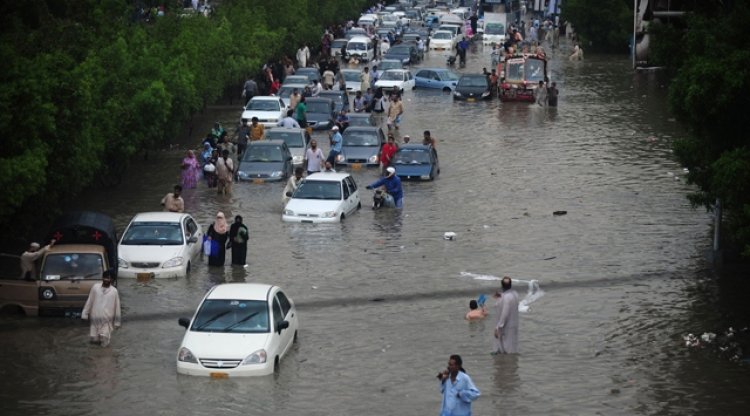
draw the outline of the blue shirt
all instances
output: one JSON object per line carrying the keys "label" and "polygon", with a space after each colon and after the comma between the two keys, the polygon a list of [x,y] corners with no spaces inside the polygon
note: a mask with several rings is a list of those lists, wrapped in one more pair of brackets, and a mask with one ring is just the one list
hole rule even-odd
{"label": "blue shirt", "polygon": [[332,141],[331,150],[335,151],[339,153],[341,152],[342,148],[342,136],[340,132],[336,131],[333,135],[331,139]]}
{"label": "blue shirt", "polygon": [[471,402],[477,399],[480,395],[480,391],[476,388],[471,379],[466,373],[459,371],[456,378],[455,384],[451,381],[450,377],[440,383],[440,388],[443,395],[442,405],[441,409],[440,416],[471,416]]}
{"label": "blue shirt", "polygon": [[385,185],[387,192],[393,196],[394,200],[397,201],[403,198],[403,193],[400,178],[395,174],[390,177],[384,177],[367,186],[368,189],[373,189],[383,185]]}

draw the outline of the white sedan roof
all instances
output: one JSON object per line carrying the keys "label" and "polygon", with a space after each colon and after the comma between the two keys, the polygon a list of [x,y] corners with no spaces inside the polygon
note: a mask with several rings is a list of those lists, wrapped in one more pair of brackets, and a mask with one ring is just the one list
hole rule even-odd
{"label": "white sedan roof", "polygon": [[277,96],[255,96],[249,101],[277,101],[278,103],[279,97]]}
{"label": "white sedan roof", "polygon": [[329,172],[317,172],[307,176],[304,180],[309,180],[332,181],[341,181],[347,177],[351,175],[347,173]]}
{"label": "white sedan roof", "polygon": [[266,284],[250,283],[226,283],[215,286],[210,292],[206,299],[232,299],[255,300],[266,301],[268,297],[269,292],[274,286]]}
{"label": "white sedan roof", "polygon": [[179,222],[189,214],[184,213],[170,212],[146,212],[144,213],[139,213],[135,215],[132,221],[143,222]]}

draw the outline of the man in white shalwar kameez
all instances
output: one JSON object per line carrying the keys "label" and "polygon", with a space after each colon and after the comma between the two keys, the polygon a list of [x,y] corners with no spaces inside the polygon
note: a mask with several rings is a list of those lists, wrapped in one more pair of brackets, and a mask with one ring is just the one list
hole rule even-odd
{"label": "man in white shalwar kameez", "polygon": [[502,278],[502,283],[503,294],[496,300],[495,307],[495,320],[494,343],[494,349],[493,354],[497,354],[518,353],[519,302],[518,295],[516,291],[511,288],[512,284],[511,278],[507,277]]}
{"label": "man in white shalwar kameez", "polygon": [[107,346],[111,338],[111,333],[114,328],[119,328],[121,324],[121,312],[119,296],[117,289],[111,285],[111,278],[108,272],[104,272],[101,283],[95,284],[92,288],[81,315],[82,319],[90,321],[90,339],[92,343],[99,343],[103,346]]}

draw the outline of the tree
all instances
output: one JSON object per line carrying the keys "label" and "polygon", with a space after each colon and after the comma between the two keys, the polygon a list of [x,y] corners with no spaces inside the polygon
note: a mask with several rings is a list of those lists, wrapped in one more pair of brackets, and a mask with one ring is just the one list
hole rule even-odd
{"label": "tree", "polygon": [[561,14],[563,19],[572,23],[580,43],[584,49],[589,49],[600,52],[626,52],[628,48],[628,43],[632,35],[633,16],[632,1],[628,0],[565,0],[561,7]]}

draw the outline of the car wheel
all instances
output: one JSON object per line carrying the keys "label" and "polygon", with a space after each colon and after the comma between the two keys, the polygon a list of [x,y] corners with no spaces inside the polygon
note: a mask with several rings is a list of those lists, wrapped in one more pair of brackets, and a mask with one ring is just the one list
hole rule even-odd
{"label": "car wheel", "polygon": [[274,361],[274,373],[277,374],[280,372],[280,360],[278,356],[277,355]]}
{"label": "car wheel", "polygon": [[343,212],[340,217],[340,221],[343,222],[345,219],[345,215]]}
{"label": "car wheel", "polygon": [[359,203],[358,201],[357,210],[361,209],[362,206],[360,201]]}
{"label": "car wheel", "polygon": [[186,275],[190,273],[191,269],[191,264],[189,261],[186,268]]}
{"label": "car wheel", "polygon": [[299,332],[295,331],[293,339],[293,343],[295,343],[295,345],[298,341],[298,333]]}
{"label": "car wheel", "polygon": [[443,92],[450,93],[451,91],[452,90],[448,87],[444,87],[443,90]]}

